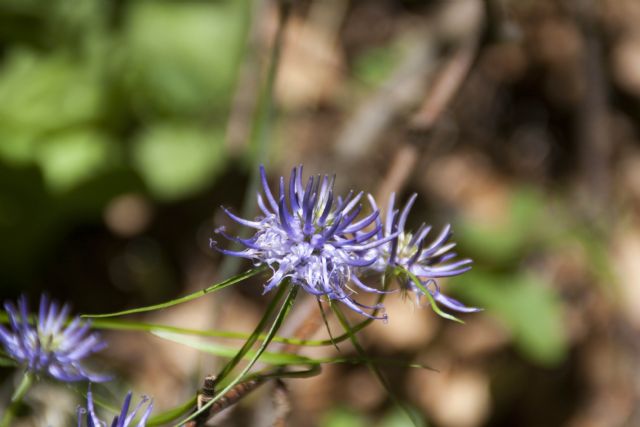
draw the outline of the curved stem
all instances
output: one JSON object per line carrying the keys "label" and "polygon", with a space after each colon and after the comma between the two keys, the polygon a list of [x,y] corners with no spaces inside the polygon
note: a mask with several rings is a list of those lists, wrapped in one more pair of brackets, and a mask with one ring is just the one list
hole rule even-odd
{"label": "curved stem", "polygon": [[0,423],[0,427],[8,427],[11,423],[14,416],[21,404],[24,397],[30,388],[33,383],[34,377],[33,373],[26,370],[20,383],[16,389],[11,399],[11,402],[4,415]]}
{"label": "curved stem", "polygon": [[218,291],[232,285],[234,285],[258,274],[268,269],[267,265],[262,265],[237,275],[198,291],[176,299],[163,303],[111,313],[101,314],[85,314],[80,317],[85,318],[89,318],[93,319],[100,318],[113,317],[140,313],[162,309],[187,302],[198,298],[210,293]]}

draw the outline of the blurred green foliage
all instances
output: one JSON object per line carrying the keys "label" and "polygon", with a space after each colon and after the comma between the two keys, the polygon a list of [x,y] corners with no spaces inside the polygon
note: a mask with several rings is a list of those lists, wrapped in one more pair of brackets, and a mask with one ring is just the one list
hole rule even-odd
{"label": "blurred green foliage", "polygon": [[126,90],[131,93],[136,107],[148,114],[184,116],[194,114],[207,114],[224,108],[233,83],[241,47],[242,23],[238,15],[240,2],[193,3],[185,2],[132,2],[123,37],[126,60],[121,74]]}
{"label": "blurred green foliage", "polygon": [[373,47],[367,49],[360,53],[355,59],[353,67],[353,74],[356,79],[368,85],[376,86],[382,84],[391,74],[398,64],[399,60],[399,47],[392,44],[387,46]]}
{"label": "blurred green foliage", "polygon": [[17,245],[3,254],[2,273],[10,284],[25,273],[24,282],[29,280],[28,267],[37,262],[37,254],[64,231],[64,225],[77,220],[94,221],[113,197],[126,192],[142,192],[159,201],[177,201],[210,187],[225,165],[223,138],[228,106],[244,42],[249,1],[125,1],[87,0],[79,3],[68,0],[39,1],[21,0],[0,0],[0,172],[3,176],[0,210],[0,228],[6,241]]}
{"label": "blurred green foliage", "polygon": [[555,365],[563,361],[568,351],[564,321],[564,309],[555,286],[535,271],[526,267],[526,260],[540,253],[552,253],[559,235],[567,234],[562,212],[551,212],[550,205],[541,194],[531,189],[523,188],[513,194],[506,220],[502,224],[489,226],[474,222],[463,223],[458,229],[457,239],[464,248],[463,252],[477,261],[472,271],[452,279],[452,288],[467,302],[485,308],[490,315],[498,317],[511,333],[515,345],[529,360],[542,365]]}
{"label": "blurred green foliage", "polygon": [[364,416],[346,408],[336,408],[325,415],[324,419],[321,424],[322,427],[363,427],[369,424]]}
{"label": "blurred green foliage", "polygon": [[345,407],[338,407],[331,410],[325,414],[320,424],[321,427],[356,427],[365,426],[388,427],[406,427],[414,425],[400,409],[396,408],[391,409],[384,414],[378,422],[374,423],[367,415]]}

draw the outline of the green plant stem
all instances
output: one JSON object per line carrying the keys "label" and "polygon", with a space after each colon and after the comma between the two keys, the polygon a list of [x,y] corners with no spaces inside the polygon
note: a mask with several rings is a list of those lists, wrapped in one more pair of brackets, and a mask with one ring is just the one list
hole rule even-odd
{"label": "green plant stem", "polygon": [[34,379],[34,374],[26,370],[20,383],[16,389],[11,399],[11,402],[4,415],[0,423],[0,427],[9,427],[13,418],[21,404],[24,397],[30,388],[33,383]]}
{"label": "green plant stem", "polygon": [[230,372],[234,369],[257,340],[258,336],[266,326],[271,316],[275,311],[285,291],[289,286],[288,280],[285,282],[281,283],[274,298],[268,307],[252,335],[246,340],[244,344],[232,360],[231,360],[225,365],[217,376],[218,381],[223,381]]}
{"label": "green plant stem", "polygon": [[[213,330],[201,330],[177,327],[166,325],[145,322],[125,321],[115,319],[113,320],[92,320],[92,328],[102,330],[112,330],[140,332],[166,332],[185,335],[231,339],[246,340],[251,335],[250,333],[227,331]],[[319,340],[311,340],[288,337],[277,336],[271,341],[296,346],[325,346],[334,345],[348,339],[349,334],[343,334],[329,339]],[[373,319],[367,319],[353,326],[352,330],[355,332],[362,330],[371,323]],[[8,323],[8,316],[4,313],[0,313],[0,323]],[[267,334],[260,334],[256,340],[263,341]],[[0,367],[3,362],[0,358]]]}
{"label": "green plant stem", "polygon": [[[174,427],[178,427],[195,418],[200,414],[204,412],[224,396],[230,390],[245,377],[264,352],[277,332],[280,328],[284,320],[291,309],[299,287],[291,284],[287,282],[281,283],[280,287],[289,289],[289,292],[284,302],[281,306],[268,332],[265,340],[260,346],[256,352],[255,356],[251,360],[234,379],[230,382],[205,405],[186,419],[183,420]],[[256,330],[255,334],[259,333],[259,330]],[[263,319],[269,316],[264,315]],[[241,355],[238,359],[242,357]]]}
{"label": "green plant stem", "polygon": [[238,283],[265,271],[268,267],[264,265],[252,269],[210,286],[206,288],[185,296],[163,303],[132,309],[112,313],[102,314],[87,314],[80,316],[83,318],[100,318],[113,317],[140,313],[162,309],[190,301],[201,297],[210,293],[218,291],[227,287]]}
{"label": "green plant stem", "polygon": [[414,413],[403,402],[398,399],[391,389],[390,385],[377,365],[373,363],[371,359],[367,357],[366,352],[359,342],[356,336],[352,333],[352,328],[348,320],[337,304],[331,304],[331,307],[336,315],[341,325],[350,336],[350,340],[358,353],[366,364],[370,371],[374,374],[389,396],[395,405],[399,407],[411,421],[415,427],[421,427],[425,424],[416,417]]}

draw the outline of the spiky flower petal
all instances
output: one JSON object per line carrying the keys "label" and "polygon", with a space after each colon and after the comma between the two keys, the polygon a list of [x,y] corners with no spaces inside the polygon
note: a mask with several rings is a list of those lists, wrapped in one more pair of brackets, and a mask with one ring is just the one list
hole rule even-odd
{"label": "spiky flower petal", "polygon": [[[132,397],[132,393],[128,392],[126,396],[120,413],[114,417],[110,425],[112,427],[129,427],[144,404],[148,405],[135,427],[145,427],[149,417],[153,408],[153,401],[144,395],[141,400],[129,415],[129,409]],[[92,393],[90,387],[87,394],[87,408],[78,408],[78,427],[106,427],[107,423],[99,419],[95,411]]]}
{"label": "spiky flower petal", "polygon": [[10,329],[0,326],[0,341],[6,352],[11,358],[24,365],[28,371],[35,373],[47,373],[57,379],[65,382],[87,380],[98,382],[107,381],[109,377],[91,373],[82,366],[82,360],[92,354],[106,348],[106,343],[100,339],[99,335],[90,331],[90,324],[77,318],[67,324],[70,307],[66,304],[60,309],[56,302],[50,302],[44,294],[40,302],[39,313],[35,322],[30,322],[27,300],[23,295],[18,301],[17,307],[8,301],[3,305],[9,316]]}
{"label": "spiky flower petal", "polygon": [[214,241],[211,245],[224,254],[252,259],[256,264],[267,264],[274,272],[264,289],[267,293],[287,278],[312,295],[340,301],[356,312],[371,317],[369,310],[382,308],[363,305],[351,297],[355,292],[348,287],[349,282],[362,291],[377,293],[381,291],[364,284],[355,273],[375,263],[377,258],[367,256],[370,250],[394,239],[394,234],[381,239],[375,239],[378,229],[377,220],[380,211],[376,210],[357,221],[362,209],[360,202],[363,193],[350,192],[345,199],[334,194],[334,177],[322,176],[310,177],[304,187],[302,179],[302,165],[293,169],[288,183],[281,177],[279,183],[279,192],[275,196],[269,187],[264,169],[260,168],[264,197],[258,193],[257,202],[262,214],[254,220],[243,219],[224,209],[228,216],[237,223],[256,230],[254,235],[247,239],[229,236],[222,228],[216,231],[223,236],[244,246],[244,250],[236,251],[219,249]]}
{"label": "spiky flower petal", "polygon": [[[471,269],[472,259],[454,259],[458,256],[453,250],[457,244],[450,241],[453,233],[450,225],[446,225],[443,229],[433,240],[429,241],[428,236],[433,228],[424,223],[413,233],[405,230],[407,220],[411,209],[416,200],[417,194],[413,194],[402,210],[395,209],[395,194],[391,194],[384,223],[379,222],[379,230],[378,239],[382,240],[389,236],[395,236],[390,242],[378,248],[379,256],[379,261],[374,267],[381,271],[388,267],[400,267],[410,272],[417,277],[428,291],[435,301],[455,311],[462,312],[475,312],[481,310],[474,307],[468,307],[456,300],[443,294],[435,280],[439,278],[459,275]],[[418,299],[425,293],[410,280],[406,280],[403,284],[406,289],[414,292]],[[374,200],[370,195],[369,200],[374,209],[378,209]]]}

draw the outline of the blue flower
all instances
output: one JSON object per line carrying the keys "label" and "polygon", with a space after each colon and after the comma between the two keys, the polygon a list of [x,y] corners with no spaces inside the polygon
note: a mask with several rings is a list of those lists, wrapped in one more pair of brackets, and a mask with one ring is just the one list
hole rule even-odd
{"label": "blue flower", "polygon": [[[389,242],[375,249],[379,252],[379,262],[372,266],[379,271],[383,271],[388,267],[400,267],[410,272],[417,277],[428,291],[435,301],[453,310],[460,312],[476,312],[482,309],[467,306],[456,300],[443,294],[436,281],[437,278],[459,275],[471,269],[472,259],[454,259],[458,256],[453,250],[457,244],[449,241],[453,233],[450,225],[446,225],[437,237],[429,242],[427,238],[432,228],[424,223],[413,233],[405,230],[406,220],[418,194],[413,194],[402,210],[395,209],[395,194],[391,194],[386,215],[384,225],[378,219],[378,239],[385,240],[389,236],[396,236]],[[424,293],[412,280],[406,279],[402,284],[406,290],[414,292],[419,299]],[[373,208],[378,210],[374,199],[370,196],[369,201]]]}
{"label": "blue flower", "polygon": [[240,243],[245,249],[238,251],[219,249],[212,240],[212,246],[224,254],[252,259],[256,264],[267,264],[274,272],[263,291],[268,292],[287,278],[312,295],[340,301],[353,310],[368,317],[376,317],[362,309],[375,310],[382,306],[366,306],[354,300],[351,296],[356,292],[348,287],[349,282],[362,291],[374,293],[382,292],[363,283],[356,273],[377,262],[377,255],[370,257],[371,250],[394,239],[394,234],[377,240],[379,211],[375,210],[357,221],[362,209],[360,202],[363,193],[350,192],[344,199],[334,194],[334,177],[322,176],[310,177],[304,187],[302,181],[302,166],[293,169],[288,185],[282,176],[279,183],[279,192],[276,198],[269,188],[264,168],[260,168],[264,198],[258,193],[257,202],[262,214],[254,220],[243,219],[223,208],[229,217],[237,223],[255,230],[254,235],[247,239],[228,236],[221,227],[217,232],[232,241]]}
{"label": "blue flower", "polygon": [[90,324],[75,318],[71,323],[67,324],[70,307],[66,304],[59,311],[59,306],[54,302],[50,303],[47,297],[43,295],[41,299],[37,321],[33,322],[29,321],[27,300],[24,296],[19,299],[17,309],[11,302],[6,302],[4,306],[9,316],[10,330],[0,326],[0,342],[9,356],[20,363],[24,364],[27,370],[33,373],[47,373],[60,381],[78,381],[87,379],[96,382],[106,381],[110,377],[93,374],[87,371],[81,364],[82,359],[105,348],[107,344],[99,338],[98,334],[90,332]]}
{"label": "blue flower", "polygon": [[[144,396],[132,412],[128,413],[133,393],[129,392],[126,396],[120,414],[114,417],[110,426],[113,427],[128,427],[144,404],[148,402],[148,405],[139,421],[135,427],[145,427],[148,419],[153,408],[153,403],[148,397]],[[99,419],[95,412],[91,389],[89,388],[87,395],[87,408],[78,408],[78,427],[102,427],[107,425],[107,423]],[[86,423],[83,424],[83,419],[86,419]]]}

